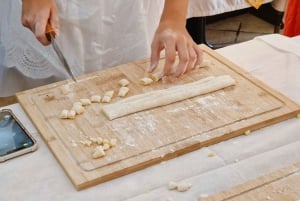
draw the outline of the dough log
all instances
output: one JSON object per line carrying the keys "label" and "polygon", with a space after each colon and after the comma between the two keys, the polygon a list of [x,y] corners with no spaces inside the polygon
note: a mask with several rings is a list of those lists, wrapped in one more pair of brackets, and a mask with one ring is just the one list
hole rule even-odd
{"label": "dough log", "polygon": [[235,84],[235,80],[228,75],[225,75],[216,77],[212,76],[190,83],[176,86],[165,89],[153,91],[129,97],[114,103],[107,105],[103,106],[103,111],[106,116],[111,120],[130,114],[141,111],[169,104],[180,101],[200,95],[222,89]]}

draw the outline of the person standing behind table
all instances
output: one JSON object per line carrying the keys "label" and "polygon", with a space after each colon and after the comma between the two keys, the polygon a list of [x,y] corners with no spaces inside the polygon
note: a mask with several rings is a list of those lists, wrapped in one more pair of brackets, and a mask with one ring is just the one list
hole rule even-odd
{"label": "person standing behind table", "polygon": [[[186,21],[186,16],[188,4],[188,0],[165,0],[163,12],[157,29],[154,35],[151,47],[151,63],[148,70],[151,72],[157,67],[161,51],[165,49],[165,54],[164,75],[168,76],[171,75],[172,69],[175,63],[175,58],[178,53],[179,63],[174,76],[178,77],[191,69],[200,65],[202,61],[202,52],[189,35],[185,27]],[[45,36],[45,28],[48,21],[49,21],[55,30],[59,32],[60,25],[58,14],[58,10],[54,0],[23,0],[22,11],[22,24],[33,32],[38,40],[44,45],[48,45],[49,42]]]}
{"label": "person standing behind table", "polygon": [[288,0],[288,4],[287,4],[284,27],[284,35],[291,37],[295,36],[300,35],[300,1],[298,0]]}

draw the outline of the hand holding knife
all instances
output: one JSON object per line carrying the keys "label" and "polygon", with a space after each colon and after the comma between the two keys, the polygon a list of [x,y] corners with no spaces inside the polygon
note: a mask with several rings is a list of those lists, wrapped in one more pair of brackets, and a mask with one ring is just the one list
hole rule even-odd
{"label": "hand holding knife", "polygon": [[71,68],[70,67],[67,62],[63,54],[57,44],[55,39],[56,35],[56,33],[48,21],[46,28],[46,36],[49,41],[50,42],[51,42],[53,48],[63,65],[66,70],[73,80],[75,82],[77,82]]}

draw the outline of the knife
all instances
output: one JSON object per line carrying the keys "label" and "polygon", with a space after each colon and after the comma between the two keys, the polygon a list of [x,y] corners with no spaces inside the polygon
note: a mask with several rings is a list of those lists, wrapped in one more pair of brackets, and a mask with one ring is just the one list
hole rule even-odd
{"label": "knife", "polygon": [[70,67],[65,58],[62,52],[58,46],[55,39],[56,35],[56,33],[48,21],[46,28],[46,36],[49,42],[51,42],[53,48],[60,60],[69,75],[70,75],[74,82],[77,82],[71,68]]}

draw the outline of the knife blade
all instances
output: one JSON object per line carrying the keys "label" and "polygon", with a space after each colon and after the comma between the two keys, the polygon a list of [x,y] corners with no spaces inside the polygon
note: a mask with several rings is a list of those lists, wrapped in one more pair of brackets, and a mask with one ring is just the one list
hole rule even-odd
{"label": "knife blade", "polygon": [[48,21],[46,28],[46,36],[49,42],[51,42],[53,48],[60,60],[68,74],[70,75],[74,82],[77,82],[71,68],[70,67],[62,52],[57,44],[55,39],[56,35],[56,33]]}

